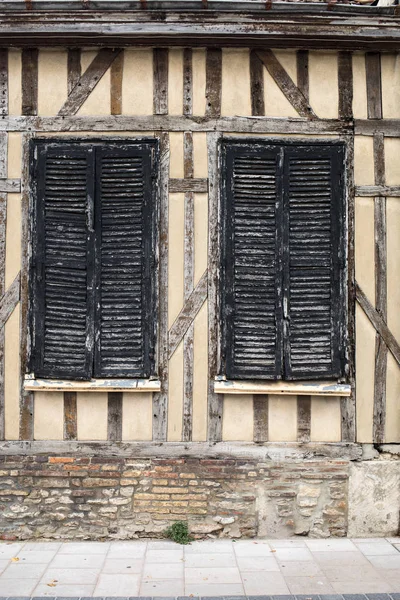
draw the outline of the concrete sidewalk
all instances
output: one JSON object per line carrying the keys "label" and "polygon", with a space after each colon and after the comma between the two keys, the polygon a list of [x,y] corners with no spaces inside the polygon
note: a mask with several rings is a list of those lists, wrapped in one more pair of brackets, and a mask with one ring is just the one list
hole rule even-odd
{"label": "concrete sidewalk", "polygon": [[[196,542],[184,547],[167,541],[57,542],[0,543],[0,597],[47,596],[56,597],[111,597],[246,596],[305,594],[321,595],[367,593],[400,593],[400,538],[378,539],[294,539],[286,540],[251,540],[239,541],[223,540]],[[391,599],[400,600],[400,594]]]}

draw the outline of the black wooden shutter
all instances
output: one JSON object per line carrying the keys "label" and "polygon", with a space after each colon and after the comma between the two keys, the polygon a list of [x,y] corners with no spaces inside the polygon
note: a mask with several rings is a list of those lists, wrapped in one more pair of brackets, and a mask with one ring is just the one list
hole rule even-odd
{"label": "black wooden shutter", "polygon": [[344,323],[344,283],[342,278],[345,258],[344,254],[343,225],[344,217],[343,184],[343,172],[344,154],[343,147],[338,145],[288,147],[285,151],[284,174],[284,287],[285,323],[285,376],[290,379],[338,377],[343,375],[344,362],[343,349]]}
{"label": "black wooden shutter", "polygon": [[37,376],[76,379],[89,379],[91,374],[93,351],[92,311],[93,269],[93,201],[94,165],[92,149],[66,145],[38,144],[35,148],[38,155],[35,164],[34,180],[37,187],[36,211],[34,224],[36,245],[33,261],[33,275],[34,305],[33,316],[34,350],[32,357],[33,369]]}
{"label": "black wooden shutter", "polygon": [[121,148],[109,146],[97,149],[96,232],[97,239],[96,264],[97,283],[96,288],[96,308],[95,377],[148,377],[152,372],[154,361],[154,352],[152,336],[154,313],[152,294],[152,258],[154,233],[153,229],[152,174],[152,145],[136,144]]}
{"label": "black wooden shutter", "polygon": [[280,195],[278,172],[280,148],[228,146],[223,154],[223,169],[226,188],[223,194],[223,270],[222,284],[224,291],[222,309],[224,359],[226,364],[226,375],[230,378],[279,378],[281,373],[281,356],[282,346],[280,325],[282,317],[279,238],[281,213],[279,206]]}

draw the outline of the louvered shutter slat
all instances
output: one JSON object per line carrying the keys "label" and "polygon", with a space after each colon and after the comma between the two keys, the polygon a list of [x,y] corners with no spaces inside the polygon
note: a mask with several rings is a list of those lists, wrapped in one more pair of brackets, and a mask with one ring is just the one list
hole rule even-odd
{"label": "louvered shutter slat", "polygon": [[288,306],[285,363],[287,377],[293,379],[335,377],[343,375],[343,360],[340,336],[340,327],[343,320],[340,310],[340,267],[342,202],[341,185],[338,166],[343,157],[341,147],[333,146],[329,148],[315,147],[287,149],[285,159],[285,209],[287,232],[287,243],[284,275]]}
{"label": "louvered shutter slat", "polygon": [[151,302],[148,277],[146,279],[150,258],[148,244],[151,233],[151,184],[150,149],[146,147],[126,150],[103,149],[98,152],[97,165],[99,176],[98,205],[98,302],[96,323],[97,337],[95,364],[96,375],[103,377],[149,377],[151,358],[149,354],[149,323],[145,316]]}
{"label": "louvered shutter slat", "polygon": [[91,339],[91,312],[90,299],[87,292],[91,276],[88,255],[91,251],[91,235],[88,228],[89,199],[92,182],[92,160],[88,150],[39,146],[36,166],[37,190],[36,222],[37,238],[36,258],[34,266],[35,282],[35,337],[34,368],[36,375],[70,379],[87,379],[90,374],[92,356]]}
{"label": "louvered shutter slat", "polygon": [[237,149],[227,153],[226,161],[227,177],[227,185],[224,211],[226,215],[225,244],[225,283],[227,290],[223,315],[225,326],[226,369],[228,378],[274,378],[280,375],[280,351],[276,321],[279,305],[277,279],[277,213],[276,209],[277,189],[277,179],[276,175],[278,156],[276,151],[257,150],[253,152]]}

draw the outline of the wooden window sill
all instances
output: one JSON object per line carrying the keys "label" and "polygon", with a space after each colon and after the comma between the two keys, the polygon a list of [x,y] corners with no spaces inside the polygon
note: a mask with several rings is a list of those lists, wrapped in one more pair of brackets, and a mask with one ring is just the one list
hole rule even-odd
{"label": "wooden window sill", "polygon": [[28,391],[40,391],[81,392],[158,392],[161,390],[161,383],[158,379],[153,380],[147,379],[93,379],[89,381],[72,381],[64,380],[36,379],[29,376],[25,376],[24,389]]}
{"label": "wooden window sill", "polygon": [[340,384],[333,382],[320,381],[286,382],[279,381],[275,382],[243,381],[236,380],[234,381],[216,377],[214,385],[214,392],[218,394],[255,394],[310,395],[336,396],[343,396],[347,397],[351,395],[351,386],[347,384]]}

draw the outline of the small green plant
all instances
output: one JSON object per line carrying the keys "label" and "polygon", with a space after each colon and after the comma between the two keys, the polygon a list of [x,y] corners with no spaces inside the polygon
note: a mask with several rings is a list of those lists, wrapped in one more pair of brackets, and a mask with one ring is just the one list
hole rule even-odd
{"label": "small green plant", "polygon": [[165,536],[170,539],[177,543],[185,545],[189,544],[194,539],[189,535],[188,523],[181,521],[175,522],[169,527],[165,530]]}

